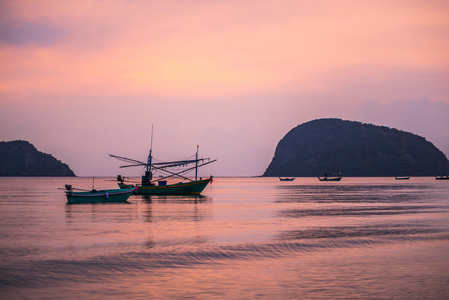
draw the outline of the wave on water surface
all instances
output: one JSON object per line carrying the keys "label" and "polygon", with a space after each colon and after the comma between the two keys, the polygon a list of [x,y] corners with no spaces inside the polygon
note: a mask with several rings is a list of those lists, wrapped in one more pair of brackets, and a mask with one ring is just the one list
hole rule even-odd
{"label": "wave on water surface", "polygon": [[187,246],[159,251],[153,248],[146,251],[136,251],[96,256],[86,259],[59,259],[39,260],[0,267],[0,286],[12,286],[23,287],[52,285],[67,281],[74,282],[81,282],[85,280],[87,275],[90,281],[100,280],[112,274],[131,275],[136,275],[141,272],[159,269],[188,268],[197,266],[227,263],[232,260],[245,261],[263,261],[269,259],[276,259],[298,254],[311,254],[345,248],[365,247],[430,240],[449,240],[449,233],[430,228],[418,228],[414,226],[402,226],[398,225],[386,229],[381,226],[349,227],[320,228],[307,230],[294,230],[280,233],[274,241],[269,243],[253,243],[197,248]]}

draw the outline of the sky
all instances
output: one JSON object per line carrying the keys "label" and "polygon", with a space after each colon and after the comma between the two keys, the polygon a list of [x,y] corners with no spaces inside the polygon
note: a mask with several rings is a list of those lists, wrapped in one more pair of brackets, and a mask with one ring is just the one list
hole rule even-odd
{"label": "sky", "polygon": [[193,156],[199,144],[199,156],[218,160],[200,170],[201,176],[257,176],[263,173],[271,161],[277,144],[288,131],[302,123],[321,118],[338,118],[391,127],[423,136],[449,157],[449,0],[370,0],[308,1],[286,0],[83,0],[69,1],[47,0],[1,0],[0,5],[0,141],[27,140],[39,150],[52,155],[68,165],[79,176],[141,175],[142,168],[119,169],[121,163],[107,156],[113,154],[145,161],[148,154],[153,126],[153,156],[161,161],[183,159]]}

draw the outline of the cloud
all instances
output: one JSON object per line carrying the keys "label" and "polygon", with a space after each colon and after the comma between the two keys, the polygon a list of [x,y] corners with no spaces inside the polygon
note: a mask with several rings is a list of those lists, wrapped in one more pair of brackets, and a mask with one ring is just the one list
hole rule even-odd
{"label": "cloud", "polygon": [[41,46],[50,46],[56,43],[60,39],[65,35],[62,30],[43,23],[35,22],[17,21],[5,23],[0,26],[0,41],[3,43],[12,45],[17,46],[34,45]]}

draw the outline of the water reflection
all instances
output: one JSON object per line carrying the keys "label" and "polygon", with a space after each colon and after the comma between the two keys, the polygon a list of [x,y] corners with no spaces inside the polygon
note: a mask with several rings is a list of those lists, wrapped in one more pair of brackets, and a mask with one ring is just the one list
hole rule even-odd
{"label": "water reflection", "polygon": [[209,243],[210,241],[209,232],[207,226],[202,225],[212,220],[212,207],[209,205],[213,198],[201,195],[185,196],[147,196],[139,195],[131,197],[131,201],[139,204],[144,217],[143,221],[150,223],[147,229],[147,240],[145,244],[148,249],[156,248],[161,249],[172,249],[176,248],[183,249]]}
{"label": "water reflection", "polygon": [[358,207],[344,208],[327,208],[305,209],[297,209],[283,210],[278,212],[278,216],[284,218],[297,218],[311,216],[321,216],[325,217],[336,216],[372,216],[409,214],[424,213],[441,213],[443,208],[440,206],[356,206]]}
{"label": "water reflection", "polygon": [[[65,205],[64,194],[55,188],[63,185],[67,179],[50,180],[45,186],[39,178],[33,186],[41,190],[35,195],[17,194],[5,189],[20,187],[22,180],[5,181],[2,188],[0,179],[0,246],[0,286],[4,299],[29,298],[56,299],[103,298],[208,299],[212,298],[241,299],[361,299],[384,298],[449,299],[448,273],[449,221],[449,185],[425,179],[405,184],[392,183],[385,179],[348,179],[337,184],[319,184],[316,179],[297,179],[292,185],[280,184],[277,178],[232,178],[215,180],[213,189],[207,190],[206,197],[164,196],[131,196],[128,204]],[[89,185],[91,179],[75,178],[76,186]],[[50,197],[41,191],[55,191]]]}
{"label": "water reflection", "polygon": [[212,201],[212,198],[207,196],[201,195],[166,195],[162,196],[154,195],[140,195],[136,196],[134,195],[133,194],[132,199],[139,199],[149,203],[153,202],[166,203],[168,202],[173,203],[207,203]]}
{"label": "water reflection", "polygon": [[279,192],[276,202],[283,203],[325,203],[329,202],[344,203],[388,203],[415,202],[421,199],[425,196],[429,196],[431,190],[429,186],[423,185],[292,185],[286,186],[280,184],[277,188]]}
{"label": "water reflection", "polygon": [[[408,238],[416,237],[416,235],[425,235],[443,232],[443,231],[424,224],[417,225],[411,224],[405,224],[395,223],[397,224],[380,225],[352,226],[318,227],[301,230],[292,230],[283,232],[278,235],[276,239],[283,240],[297,240],[320,239],[351,238],[376,237],[398,236],[401,235]],[[446,235],[445,234],[447,240],[447,233]]]}
{"label": "water reflection", "polygon": [[90,203],[80,204],[66,204],[64,209],[65,211],[65,217],[67,224],[71,224],[73,222],[90,222],[94,223],[103,222],[118,222],[116,223],[130,222],[136,218],[136,213],[135,209],[131,203],[124,202],[120,203],[96,203],[88,204]]}
{"label": "water reflection", "polygon": [[[148,250],[153,249],[162,249],[185,248],[210,243],[210,228],[201,224],[207,224],[212,218],[211,197],[203,196],[148,196],[132,195],[128,204],[100,204],[66,205],[65,210],[66,224],[73,230],[84,232],[95,223],[95,230],[88,234],[93,236],[102,235],[91,242],[95,244],[118,243],[126,244],[128,248],[133,244],[136,249],[142,247]],[[126,229],[118,227],[120,223],[125,223]],[[142,223],[147,223],[143,227]]]}
{"label": "water reflection", "polygon": [[290,224],[289,228],[280,230],[276,235],[275,240],[293,242],[299,242],[324,247],[341,247],[349,242],[353,244],[393,244],[419,240],[448,240],[449,236],[446,217],[449,211],[449,207],[445,197],[441,201],[429,202],[429,198],[438,199],[439,193],[433,186],[425,184],[337,184],[329,185],[277,185],[278,194],[275,202],[285,204],[276,213],[277,218]]}

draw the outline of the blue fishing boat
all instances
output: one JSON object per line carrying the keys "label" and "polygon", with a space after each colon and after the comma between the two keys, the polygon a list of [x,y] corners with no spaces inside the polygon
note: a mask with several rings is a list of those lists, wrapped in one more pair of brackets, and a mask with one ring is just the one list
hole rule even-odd
{"label": "blue fishing boat", "polygon": [[67,199],[67,204],[84,203],[96,203],[119,202],[126,202],[136,188],[125,188],[115,189],[99,190],[93,189],[90,191],[77,191],[70,185],[65,185],[65,191]]}

